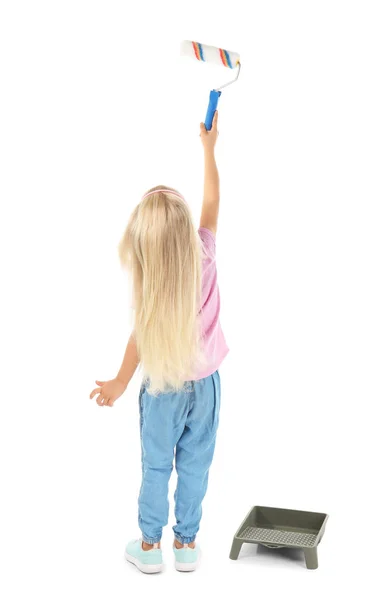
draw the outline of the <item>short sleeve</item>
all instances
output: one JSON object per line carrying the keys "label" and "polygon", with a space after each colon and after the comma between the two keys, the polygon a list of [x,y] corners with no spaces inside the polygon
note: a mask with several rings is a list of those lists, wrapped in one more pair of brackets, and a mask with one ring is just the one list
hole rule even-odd
{"label": "short sleeve", "polygon": [[216,248],[216,239],[214,234],[209,229],[205,228],[199,228],[198,232],[203,245],[207,255],[211,258],[215,258]]}

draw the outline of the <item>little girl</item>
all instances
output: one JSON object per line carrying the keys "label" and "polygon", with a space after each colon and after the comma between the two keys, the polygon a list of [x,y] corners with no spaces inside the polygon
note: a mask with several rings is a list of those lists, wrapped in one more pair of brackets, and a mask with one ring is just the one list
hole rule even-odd
{"label": "little girl", "polygon": [[99,406],[112,406],[125,390],[139,364],[143,370],[143,380],[139,398],[142,457],[142,482],[139,497],[139,524],[143,539],[129,542],[124,556],[144,573],[156,573],[162,570],[162,553],[160,547],[162,529],[168,522],[168,485],[174,461],[178,477],[175,499],[174,551],[176,569],[182,571],[193,571],[197,566],[198,548],[195,542],[201,518],[201,505],[207,489],[209,469],[213,458],[220,406],[220,379],[218,370],[228,350],[219,322],[220,302],[215,259],[215,243],[219,206],[219,178],[214,152],[217,134],[217,111],[209,133],[202,123],[200,136],[203,144],[205,161],[204,194],[199,232],[194,227],[188,205],[180,192],[160,185],[146,193],[132,214],[119,248],[121,263],[131,271],[133,283],[133,306],[135,313],[135,325],[127,346],[122,365],[115,380],[96,382],[98,386],[91,394]]}

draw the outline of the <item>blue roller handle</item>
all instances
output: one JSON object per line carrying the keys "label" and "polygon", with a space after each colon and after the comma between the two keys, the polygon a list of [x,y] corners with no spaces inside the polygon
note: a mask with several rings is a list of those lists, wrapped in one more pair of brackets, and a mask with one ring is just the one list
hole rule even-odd
{"label": "blue roller handle", "polygon": [[217,108],[219,98],[221,94],[221,91],[212,90],[210,93],[209,102],[205,122],[205,126],[206,130],[210,131],[212,127],[213,119],[214,115]]}

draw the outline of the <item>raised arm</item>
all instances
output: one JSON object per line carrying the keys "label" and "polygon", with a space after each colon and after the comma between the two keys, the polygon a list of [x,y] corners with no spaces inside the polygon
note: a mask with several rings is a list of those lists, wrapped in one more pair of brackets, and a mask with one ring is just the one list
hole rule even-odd
{"label": "raised arm", "polygon": [[200,129],[200,135],[204,150],[204,194],[200,222],[200,226],[208,229],[216,235],[218,220],[220,196],[219,176],[215,156],[215,146],[218,135],[218,112],[216,110],[211,131],[206,130],[205,125],[201,122]]}

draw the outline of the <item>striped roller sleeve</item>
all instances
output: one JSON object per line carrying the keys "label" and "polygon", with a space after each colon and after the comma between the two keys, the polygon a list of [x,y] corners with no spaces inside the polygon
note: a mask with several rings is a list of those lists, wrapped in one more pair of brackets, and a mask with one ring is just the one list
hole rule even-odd
{"label": "striped roller sleeve", "polygon": [[196,42],[192,42],[193,47],[195,55],[198,60],[205,61],[203,53],[202,45],[201,44]]}
{"label": "striped roller sleeve", "polygon": [[223,65],[232,69],[233,67],[230,58],[229,54],[226,50],[222,49],[219,49],[220,56],[223,64],[225,64]]}

